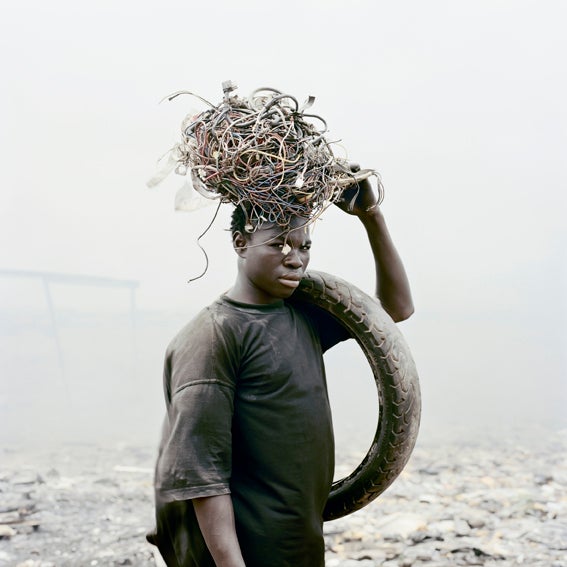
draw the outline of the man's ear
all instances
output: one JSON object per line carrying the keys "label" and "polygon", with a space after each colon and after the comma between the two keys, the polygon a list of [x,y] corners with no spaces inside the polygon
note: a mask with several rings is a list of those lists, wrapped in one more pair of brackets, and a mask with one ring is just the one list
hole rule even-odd
{"label": "man's ear", "polygon": [[236,252],[240,257],[244,257],[246,249],[247,244],[247,240],[245,236],[239,231],[235,231],[233,235],[233,247]]}

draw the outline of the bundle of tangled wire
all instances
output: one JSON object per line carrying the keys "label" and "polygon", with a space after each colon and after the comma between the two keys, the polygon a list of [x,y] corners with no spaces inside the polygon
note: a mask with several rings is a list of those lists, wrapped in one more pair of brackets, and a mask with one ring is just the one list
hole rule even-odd
{"label": "bundle of tangled wire", "polygon": [[[343,188],[354,183],[356,179],[346,160],[335,157],[328,141],[324,137],[327,127],[325,121],[317,115],[304,113],[315,102],[312,96],[300,107],[296,98],[272,88],[255,89],[247,99],[231,94],[237,87],[231,81],[223,82],[224,99],[216,106],[201,98],[210,108],[185,120],[182,126],[182,141],[176,148],[178,158],[176,172],[182,174],[190,172],[194,188],[204,196],[244,207],[248,220],[247,227],[251,231],[264,222],[276,223],[284,228],[292,215],[313,219],[320,215],[326,206],[340,198]],[[169,96],[170,100],[182,94],[193,94],[185,90]]]}

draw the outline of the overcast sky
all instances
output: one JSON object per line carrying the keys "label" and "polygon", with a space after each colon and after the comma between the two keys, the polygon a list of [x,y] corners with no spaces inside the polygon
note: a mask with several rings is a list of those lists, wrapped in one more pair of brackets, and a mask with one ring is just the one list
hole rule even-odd
{"label": "overcast sky", "polygon": [[[566,395],[565,333],[566,87],[565,65],[567,4],[559,0],[421,1],[379,2],[369,0],[282,2],[144,2],[100,0],[92,3],[35,1],[10,4],[0,23],[2,82],[0,233],[2,244],[0,268],[94,275],[139,281],[137,308],[188,317],[232,284],[235,272],[225,209],[203,242],[211,260],[208,274],[189,286],[186,280],[202,271],[204,258],[194,241],[212,217],[214,206],[190,214],[173,211],[174,194],[182,179],[174,176],[156,190],[145,186],[159,159],[178,139],[180,123],[188,112],[203,108],[189,96],[158,104],[169,93],[186,88],[216,103],[222,98],[221,81],[233,79],[243,96],[259,86],[272,86],[302,99],[315,95],[313,111],[327,118],[331,137],[342,140],[350,159],[380,171],[386,190],[383,210],[410,277],[417,313],[401,326],[419,366],[424,394],[424,424],[465,426],[474,418],[497,426],[529,416],[539,422],[564,420]],[[312,267],[341,275],[369,292],[374,284],[369,251],[357,220],[330,209],[315,228]],[[57,288],[52,291],[59,307],[110,309],[129,304],[125,294]],[[2,308],[45,308],[45,297],[37,282],[4,278],[0,283]],[[170,336],[153,336],[151,364],[158,386],[162,352]]]}

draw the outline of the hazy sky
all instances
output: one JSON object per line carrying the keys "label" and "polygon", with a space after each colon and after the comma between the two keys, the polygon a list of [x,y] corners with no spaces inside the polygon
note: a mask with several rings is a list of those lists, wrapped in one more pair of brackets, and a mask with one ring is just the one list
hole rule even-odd
{"label": "hazy sky", "polygon": [[[565,214],[566,86],[565,66],[567,5],[561,1],[338,1],[142,2],[107,0],[90,3],[34,1],[10,4],[0,23],[2,126],[0,130],[3,187],[0,193],[0,269],[38,270],[138,280],[137,304],[140,309],[175,313],[181,321],[229,286],[235,274],[225,209],[204,242],[212,262],[207,277],[188,286],[186,280],[202,271],[203,257],[194,240],[212,218],[213,206],[191,214],[173,212],[174,193],[183,180],[175,177],[151,192],[144,184],[154,172],[157,159],[177,140],[181,120],[200,103],[188,97],[158,104],[165,95],[185,88],[218,103],[223,80],[235,80],[243,96],[259,86],[271,86],[303,98],[317,96],[313,111],[327,118],[332,137],[341,140],[351,159],[381,172],[386,191],[383,210],[410,277],[417,311],[411,320],[401,325],[418,363],[424,392],[424,423],[465,425],[475,417],[497,426],[513,418],[562,419],[566,400]],[[369,249],[356,220],[330,209],[315,229],[312,267],[339,274],[370,292],[374,286]],[[103,309],[128,304],[126,295],[58,288],[53,291],[58,306]],[[1,308],[44,308],[44,295],[37,282],[5,280],[0,282]],[[169,336],[153,337],[150,367],[159,384],[161,355]]]}

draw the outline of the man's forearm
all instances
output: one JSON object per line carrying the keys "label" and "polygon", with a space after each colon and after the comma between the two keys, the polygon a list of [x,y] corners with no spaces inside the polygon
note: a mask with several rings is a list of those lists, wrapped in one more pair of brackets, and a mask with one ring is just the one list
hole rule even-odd
{"label": "man's forearm", "polygon": [[236,532],[233,507],[230,494],[194,499],[193,503],[198,523],[206,543],[217,567],[245,567]]}
{"label": "man's forearm", "polygon": [[385,309],[395,322],[407,319],[414,311],[412,296],[407,275],[404,266],[391,238],[383,216],[380,210],[376,207],[359,217],[366,229],[374,258],[376,269],[376,294]]}

